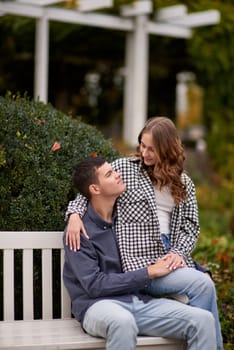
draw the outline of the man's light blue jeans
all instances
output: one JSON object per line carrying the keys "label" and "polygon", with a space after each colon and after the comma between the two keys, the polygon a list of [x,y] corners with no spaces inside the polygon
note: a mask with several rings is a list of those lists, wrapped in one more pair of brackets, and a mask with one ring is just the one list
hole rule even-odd
{"label": "man's light blue jeans", "polygon": [[216,350],[216,342],[215,325],[213,315],[208,311],[183,304],[179,302],[164,298],[155,298],[145,304],[134,295],[132,303],[121,302],[116,300],[103,300],[95,303],[88,309],[85,315],[83,325],[85,330],[91,335],[106,338],[106,350],[135,350],[137,335],[142,335],[167,337],[187,340],[187,350]]}
{"label": "man's light blue jeans", "polygon": [[223,350],[222,338],[218,313],[216,291],[214,284],[210,277],[206,274],[195,269],[191,268],[183,267],[185,268],[179,268],[169,274],[169,275],[151,280],[151,284],[143,290],[148,294],[155,296],[163,295],[167,294],[186,294],[189,300],[188,304],[192,306],[207,310],[211,312],[214,318],[215,322],[216,333],[217,341],[217,350]]}

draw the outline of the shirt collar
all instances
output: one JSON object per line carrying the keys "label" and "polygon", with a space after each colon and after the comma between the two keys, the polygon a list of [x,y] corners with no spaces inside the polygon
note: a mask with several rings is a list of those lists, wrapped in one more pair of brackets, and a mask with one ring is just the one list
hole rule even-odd
{"label": "shirt collar", "polygon": [[107,222],[100,217],[96,212],[92,206],[90,202],[89,201],[87,209],[87,213],[91,220],[98,226],[103,229],[112,228],[113,224],[115,223],[116,217],[116,211],[114,207],[112,222]]}
{"label": "shirt collar", "polygon": [[141,158],[136,156],[134,156],[130,158],[129,159],[130,162],[138,164],[139,171],[144,172],[142,173],[147,174],[147,171],[144,166],[143,162]]}

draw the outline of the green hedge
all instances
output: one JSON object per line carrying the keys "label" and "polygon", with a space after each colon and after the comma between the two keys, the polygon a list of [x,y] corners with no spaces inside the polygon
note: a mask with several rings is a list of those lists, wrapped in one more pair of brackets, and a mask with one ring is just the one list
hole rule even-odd
{"label": "green hedge", "polygon": [[[30,101],[27,97],[13,96],[9,93],[7,97],[0,97],[0,195],[1,200],[0,215],[0,230],[64,230],[64,214],[69,200],[74,198],[75,194],[73,188],[71,176],[73,167],[79,160],[94,154],[101,155],[110,161],[118,157],[118,151],[114,150],[110,140],[105,140],[102,134],[95,128],[82,122],[80,118],[73,118],[56,110],[50,105],[37,101]],[[53,148],[57,145],[58,150]]]}

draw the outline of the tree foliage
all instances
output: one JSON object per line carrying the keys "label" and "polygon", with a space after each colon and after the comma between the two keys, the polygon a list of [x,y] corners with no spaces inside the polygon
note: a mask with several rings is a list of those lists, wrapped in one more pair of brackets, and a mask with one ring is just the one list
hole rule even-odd
{"label": "tree foliage", "polygon": [[58,111],[51,106],[35,101],[31,101],[26,97],[22,98],[16,95],[9,95],[5,98],[0,97],[0,121],[1,125],[0,134],[0,195],[1,199],[0,216],[0,230],[62,230],[64,226],[64,214],[69,200],[75,198],[75,193],[71,179],[73,166],[79,161],[89,156],[101,155],[110,161],[118,157],[118,152],[113,149],[110,141],[105,139],[97,129],[86,124],[79,119],[75,119]]}
{"label": "tree foliage", "polygon": [[[222,177],[233,181],[234,177],[233,173],[234,149],[234,102],[233,98],[234,84],[234,66],[233,62],[234,52],[234,19],[233,4],[228,2],[214,1],[205,1],[206,8],[215,8],[219,10],[221,15],[221,23],[210,28],[200,28],[188,44],[188,51],[199,74],[199,79],[201,83],[205,88],[205,105],[204,109],[205,113],[204,118],[207,128],[207,133],[208,149],[213,161],[213,165]],[[197,10],[204,9],[204,2],[200,1],[195,3],[193,7]]]}
{"label": "tree foliage", "polygon": [[[234,134],[233,97],[234,71],[233,67],[234,45],[234,19],[233,2],[220,0],[194,1],[183,0],[179,2],[185,4],[190,12],[194,12],[217,8],[221,14],[221,20],[219,24],[207,27],[195,28],[191,39],[187,40],[154,36],[150,36],[149,95],[149,116],[157,114],[174,115],[176,74],[182,70],[193,70],[196,74],[198,82],[204,89],[204,121],[207,133],[208,150],[211,156],[214,168],[223,178],[233,181],[232,165],[234,157],[234,147],[233,142]],[[117,119],[117,124],[121,124],[122,84],[117,87],[114,82],[116,73],[124,64],[125,37],[124,33],[69,24],[51,22],[50,29],[50,60],[49,101],[58,109],[65,112],[70,112],[74,115],[82,115],[86,121],[102,127]],[[28,92],[29,96],[33,96],[34,52],[35,20],[22,17],[8,16],[1,16],[0,21],[0,29],[2,34],[0,38],[0,93],[4,94],[7,89],[16,92]],[[97,107],[90,107],[88,103],[88,94],[85,83],[85,75],[90,72],[97,72],[100,76],[98,102]],[[176,0],[152,0],[154,12],[163,7],[178,4]],[[113,8],[102,12],[119,14],[120,6],[134,2],[129,0],[115,0]],[[71,6],[75,6],[76,1],[66,1]],[[21,78],[24,70],[24,79]]]}

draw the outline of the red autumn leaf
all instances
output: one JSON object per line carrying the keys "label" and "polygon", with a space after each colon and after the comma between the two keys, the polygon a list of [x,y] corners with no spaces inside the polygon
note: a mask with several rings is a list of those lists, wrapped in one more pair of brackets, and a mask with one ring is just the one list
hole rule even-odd
{"label": "red autumn leaf", "polygon": [[52,152],[54,152],[60,149],[61,148],[61,144],[57,141],[55,141],[51,149]]}
{"label": "red autumn leaf", "polygon": [[213,239],[212,242],[213,245],[217,245],[218,244],[218,240],[217,239]]}
{"label": "red autumn leaf", "polygon": [[35,118],[36,121],[40,124],[45,124],[46,122],[46,120],[45,119],[41,119]]}

